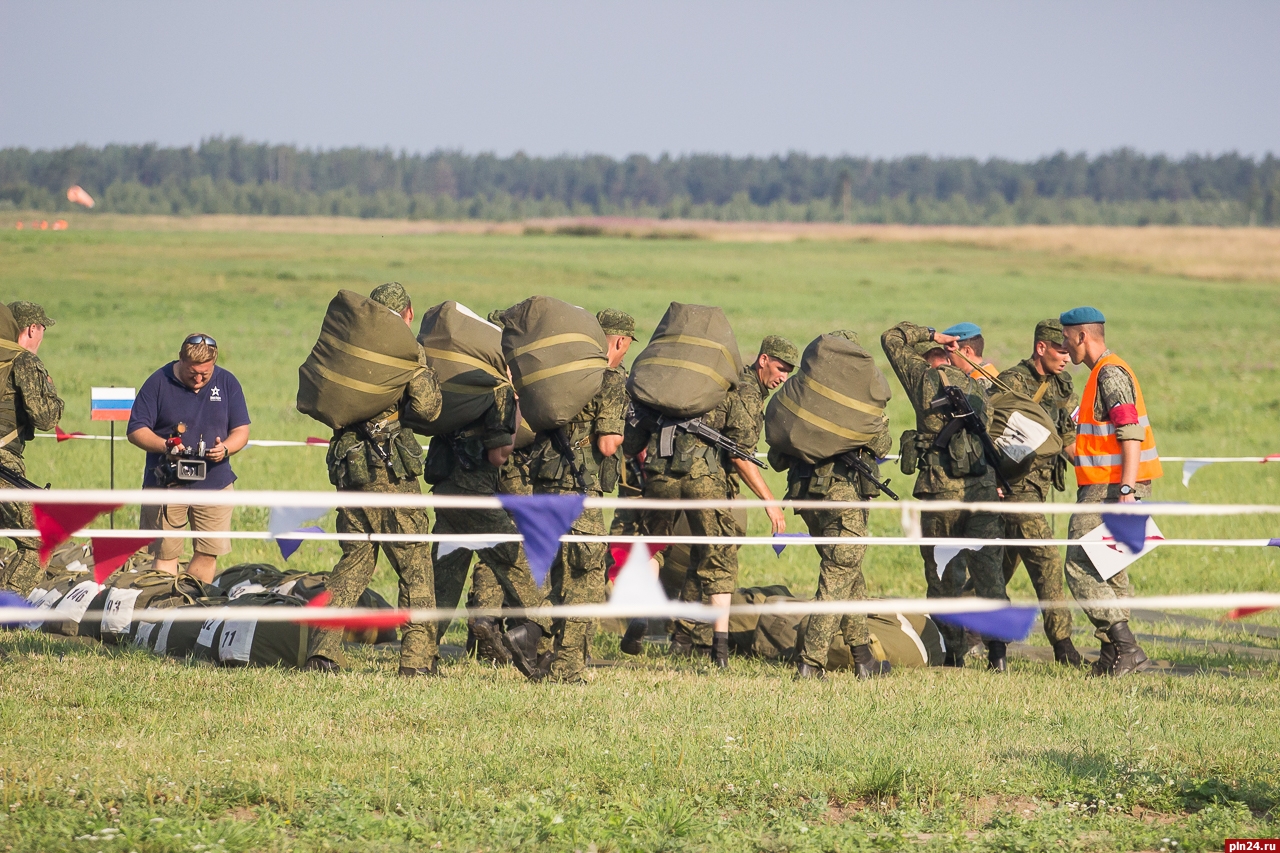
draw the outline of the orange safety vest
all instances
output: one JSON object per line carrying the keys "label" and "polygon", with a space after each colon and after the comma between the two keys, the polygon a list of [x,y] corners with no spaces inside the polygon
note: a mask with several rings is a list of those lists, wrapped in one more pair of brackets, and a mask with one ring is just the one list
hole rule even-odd
{"label": "orange safety vest", "polygon": [[1121,483],[1122,469],[1121,448],[1114,423],[1096,420],[1095,412],[1098,378],[1103,367],[1111,365],[1119,366],[1127,372],[1133,382],[1139,423],[1145,430],[1140,452],[1137,481],[1148,481],[1162,476],[1162,468],[1142,392],[1137,379],[1129,365],[1116,355],[1108,354],[1096,363],[1083,390],[1077,417],[1076,462],[1075,466],[1077,483],[1081,485]]}

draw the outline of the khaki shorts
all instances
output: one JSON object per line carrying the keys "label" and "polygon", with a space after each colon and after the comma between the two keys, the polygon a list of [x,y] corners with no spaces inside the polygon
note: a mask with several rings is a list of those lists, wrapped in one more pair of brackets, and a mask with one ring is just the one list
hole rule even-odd
{"label": "khaki shorts", "polygon": [[[188,527],[197,532],[217,532],[230,530],[233,506],[220,506],[170,504],[163,506],[142,506],[140,518],[140,528],[146,530],[180,530]],[[181,558],[185,550],[186,540],[179,538],[162,538],[156,540],[149,549],[153,557],[159,560],[175,560]],[[193,551],[216,557],[230,553],[232,541],[228,538],[194,538]],[[223,491],[230,491],[233,487],[229,486]]]}

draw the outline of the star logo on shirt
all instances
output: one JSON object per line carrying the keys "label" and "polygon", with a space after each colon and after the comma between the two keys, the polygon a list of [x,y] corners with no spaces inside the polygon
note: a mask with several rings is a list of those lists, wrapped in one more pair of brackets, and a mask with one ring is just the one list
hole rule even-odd
{"label": "star logo on shirt", "polygon": [[222,400],[219,387],[214,385],[211,389],[210,398],[210,402],[219,402]]}

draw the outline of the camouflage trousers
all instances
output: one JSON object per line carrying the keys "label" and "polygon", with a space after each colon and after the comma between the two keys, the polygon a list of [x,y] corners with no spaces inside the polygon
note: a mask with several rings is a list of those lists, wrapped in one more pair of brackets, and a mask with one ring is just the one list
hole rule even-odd
{"label": "camouflage trousers", "polygon": [[[1062,555],[1058,546],[1005,546],[1002,571],[1007,585],[1017,570],[1020,560],[1025,565],[1039,602],[1065,602]],[[1050,539],[1054,537],[1046,517],[1041,514],[1010,514],[1004,516],[1006,539]],[[1072,615],[1070,609],[1050,607],[1042,610],[1044,633],[1051,643],[1070,638],[1072,629]],[[1005,501],[1040,503],[1044,498],[1034,490],[1014,491]]]}
{"label": "camouflage trousers", "polygon": [[[1103,580],[1085,550],[1079,546],[1067,546],[1065,567],[1067,583],[1073,595],[1095,627],[1095,634],[1102,642],[1111,642],[1106,632],[1115,624],[1129,621],[1129,608],[1121,607],[1118,599],[1133,597],[1127,571],[1122,571],[1107,580]],[[1077,504],[1117,503],[1119,498],[1119,484],[1084,485],[1078,489]],[[1088,512],[1071,516],[1068,531],[1068,539],[1078,539],[1102,524],[1101,512]],[[1144,499],[1151,495],[1151,483],[1136,483],[1135,494]]]}
{"label": "camouflage trousers", "polygon": [[[486,592],[484,606],[501,607],[506,601],[510,606],[531,608],[541,606],[545,596],[535,583],[521,544],[513,541],[474,551],[482,560],[473,575],[473,599],[477,584]],[[503,509],[461,509],[437,508],[433,534],[493,534],[516,535],[518,531],[510,515]],[[438,557],[439,543],[432,545],[434,564],[434,585],[436,606],[442,609],[457,608],[465,585],[473,551],[469,549],[458,549],[442,557]],[[443,484],[433,487],[433,494],[446,495],[480,496],[476,493]],[[442,637],[448,626],[448,622],[440,622],[437,635]],[[546,632],[550,627],[550,620],[536,620]]]}
{"label": "camouflage trousers", "polygon": [[[972,580],[973,589],[978,597],[1008,600],[1002,567],[1003,549],[999,546],[986,546],[976,550],[963,550],[948,563],[940,577],[934,555],[934,546],[921,546],[928,598],[954,598],[962,596],[967,581]],[[1004,521],[1001,515],[994,513],[953,510],[941,512],[921,512],[921,525],[923,537],[995,539],[1003,538]],[[949,651],[962,654],[965,648],[963,628],[938,622],[938,626]],[[934,499],[951,499],[951,495],[939,494]]]}
{"label": "camouflage trousers", "polygon": [[[867,546],[850,543],[837,545],[815,545],[821,560],[815,601],[865,600],[867,596],[865,580],[861,566]],[[838,627],[849,648],[871,642],[865,615],[812,614],[799,644],[799,656],[812,667],[825,668],[829,649]],[[868,512],[864,509],[826,510],[800,511],[810,534],[816,537],[866,537]],[[845,482],[835,482],[823,499],[831,501],[855,501],[862,500],[855,485]]]}
{"label": "camouflage trousers", "polygon": [[[367,587],[375,571],[379,548],[399,577],[398,607],[431,608],[435,606],[431,552],[426,543],[342,541],[343,556],[333,570],[327,583],[332,607],[354,607]],[[426,510],[413,508],[369,508],[351,507],[338,509],[336,528],[339,533],[426,534],[430,529]],[[400,666],[416,669],[430,666],[438,657],[436,626],[431,622],[407,623],[401,630],[402,639]],[[309,654],[342,663],[342,630],[317,629],[313,631]],[[359,491],[407,494],[421,494],[416,479],[394,483],[374,483]]]}
{"label": "camouflage trousers", "polygon": [[[38,556],[40,542],[39,538],[13,537],[17,552],[5,565],[0,580],[0,589],[27,596],[34,589],[43,575]],[[0,503],[0,525],[8,529],[34,529],[35,523],[31,503]]]}
{"label": "camouflage trousers", "polygon": [[[553,604],[594,604],[606,601],[606,545],[602,543],[563,543],[550,569],[548,599]],[[561,618],[553,621],[552,627],[554,659],[548,677],[552,681],[573,682],[582,680],[589,655],[589,647],[598,620],[583,618]],[[605,530],[602,510],[586,509],[573,525],[570,532],[575,534],[604,536]],[[588,492],[589,497],[600,497],[600,492]],[[539,490],[539,494],[561,492]]]}

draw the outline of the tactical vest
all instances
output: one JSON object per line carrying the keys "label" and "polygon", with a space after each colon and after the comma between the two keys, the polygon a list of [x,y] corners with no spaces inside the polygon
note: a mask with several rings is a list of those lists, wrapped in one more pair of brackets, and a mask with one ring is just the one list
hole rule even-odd
{"label": "tactical vest", "polygon": [[[988,469],[984,452],[980,440],[963,428],[955,432],[945,448],[934,447],[939,434],[951,419],[945,413],[929,410],[917,413],[918,430],[905,430],[901,437],[899,465],[904,475],[912,475],[922,466],[941,467],[949,478],[956,479],[985,476]],[[940,386],[956,384],[948,379],[945,366],[937,368]]]}
{"label": "tactical vest", "polygon": [[400,426],[398,410],[364,424],[361,429],[349,427],[336,431],[329,447],[327,461],[331,483],[339,489],[357,489],[381,479],[380,470],[386,475],[388,480],[399,481],[415,479],[423,473],[422,450],[414,431]]}
{"label": "tactical vest", "polygon": [[1082,395],[1077,421],[1078,427],[1076,443],[1076,478],[1079,485],[1117,484],[1121,482],[1122,468],[1121,448],[1114,424],[1097,420],[1095,413],[1098,379],[1102,368],[1112,365],[1122,368],[1132,380],[1139,423],[1144,429],[1144,437],[1141,443],[1137,481],[1149,481],[1162,476],[1162,467],[1141,389],[1134,371],[1120,357],[1109,353],[1098,361],[1091,372]]}
{"label": "tactical vest", "polygon": [[[788,488],[786,498],[790,500],[801,500],[825,497],[837,482],[851,483],[857,487],[859,496],[870,500],[878,496],[880,490],[863,475],[837,459],[827,459],[814,464],[799,462],[792,464],[788,471]],[[864,447],[849,452],[859,455],[879,477],[879,470],[876,457]]]}
{"label": "tactical vest", "polygon": [[[567,437],[572,456],[568,458],[558,450],[549,433],[539,433],[539,438],[530,455],[529,470],[534,481],[561,483],[574,490],[611,492],[617,488],[620,468],[619,451],[612,458],[600,454],[593,440],[593,420],[574,420],[560,428]],[[573,473],[575,468],[581,476],[580,482]]]}

